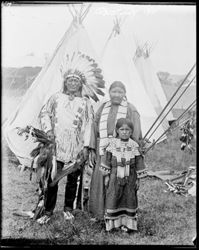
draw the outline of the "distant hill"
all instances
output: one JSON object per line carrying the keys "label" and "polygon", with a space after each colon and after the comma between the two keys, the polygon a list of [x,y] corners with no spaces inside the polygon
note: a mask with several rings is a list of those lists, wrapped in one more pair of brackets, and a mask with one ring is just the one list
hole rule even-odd
{"label": "distant hill", "polygon": [[[196,85],[192,85],[194,86],[189,86],[182,96],[178,101],[174,107],[174,108],[181,109],[187,108],[195,99],[196,101]],[[176,91],[178,87],[175,85],[162,84],[163,89],[167,98],[167,100],[171,100],[170,99]],[[177,100],[177,99],[180,95],[185,89],[187,87],[182,86],[182,87],[176,95],[174,99],[174,101]]]}
{"label": "distant hill", "polygon": [[18,95],[23,95],[24,93],[30,86],[34,80],[35,78],[41,70],[41,67],[24,67],[22,68],[3,68],[2,73],[2,87],[3,93],[8,91],[11,92],[15,92],[17,96]]}
{"label": "distant hill", "polygon": [[[167,72],[163,72],[159,71],[158,73],[157,71],[157,75],[161,83],[166,85],[179,86],[182,82],[186,76],[187,75],[179,75],[171,74]],[[192,77],[188,78],[184,83],[184,85],[185,85],[190,82],[190,81]]]}
{"label": "distant hill", "polygon": [[[186,75],[172,75],[167,72],[158,72],[157,74],[161,83],[163,89],[167,98],[167,100],[171,100],[170,99],[174,94],[184,79]],[[189,86],[182,96],[175,105],[174,108],[175,111],[173,113],[174,117],[178,117],[178,115],[181,111],[180,110],[186,109],[195,99],[196,101],[196,83],[194,83]],[[173,99],[171,105],[174,104],[174,103],[185,89],[187,85],[190,81],[192,78],[193,77],[188,78]]]}
{"label": "distant hill", "polygon": [[1,101],[2,105],[2,121],[4,121],[20,102],[23,96],[31,85],[35,78],[39,73],[41,71],[41,67],[24,67],[22,68],[3,68],[2,71],[2,97]]}

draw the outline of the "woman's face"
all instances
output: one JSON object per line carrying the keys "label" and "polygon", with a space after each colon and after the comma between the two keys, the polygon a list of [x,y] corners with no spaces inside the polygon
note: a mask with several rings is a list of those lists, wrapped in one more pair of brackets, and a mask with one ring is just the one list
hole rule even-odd
{"label": "woman's face", "polygon": [[81,83],[79,79],[74,77],[71,77],[67,79],[67,81],[66,79],[64,83],[69,93],[75,93],[79,91],[81,86]]}
{"label": "woman's face", "polygon": [[126,93],[125,92],[123,88],[119,87],[116,87],[112,88],[109,92],[109,93],[112,105],[113,104],[120,104],[125,96]]}
{"label": "woman's face", "polygon": [[130,127],[126,124],[123,124],[117,131],[118,135],[120,139],[125,140],[129,139],[132,133],[132,131]]}

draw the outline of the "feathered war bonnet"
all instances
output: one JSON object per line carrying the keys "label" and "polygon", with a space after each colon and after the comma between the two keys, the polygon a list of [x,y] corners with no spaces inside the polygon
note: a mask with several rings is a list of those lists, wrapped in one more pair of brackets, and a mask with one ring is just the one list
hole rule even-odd
{"label": "feathered war bonnet", "polygon": [[67,54],[65,55],[60,69],[63,79],[66,80],[67,78],[74,77],[78,78],[82,84],[82,95],[84,96],[91,97],[95,102],[99,101],[98,96],[96,95],[100,95],[104,96],[105,95],[101,88],[105,88],[105,82],[101,73],[102,71],[98,66],[98,65],[95,61],[95,60],[84,54],[80,52],[73,52],[72,55]]}

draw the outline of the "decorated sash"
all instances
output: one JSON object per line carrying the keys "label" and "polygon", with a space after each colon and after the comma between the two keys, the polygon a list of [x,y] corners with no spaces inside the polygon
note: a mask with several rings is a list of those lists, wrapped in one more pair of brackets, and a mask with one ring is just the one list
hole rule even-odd
{"label": "decorated sash", "polygon": [[[83,102],[82,102],[81,106],[79,106],[75,115],[75,119],[73,121],[73,126],[74,128],[78,128],[81,129],[82,122],[81,122],[83,114],[87,115],[85,113],[86,104],[86,100],[87,99],[83,98]],[[86,116],[85,119],[88,119]]]}
{"label": "decorated sash", "polygon": [[[104,107],[102,111],[99,126],[100,141],[99,146],[99,154],[102,155],[104,154],[104,150],[108,143],[107,123],[108,117],[111,107],[111,101],[108,101],[104,106]],[[127,112],[127,101],[125,100],[123,100],[119,106],[115,122],[115,126],[117,121],[117,120],[121,118],[126,118]],[[113,136],[115,137],[116,136],[115,131],[114,132]]]}

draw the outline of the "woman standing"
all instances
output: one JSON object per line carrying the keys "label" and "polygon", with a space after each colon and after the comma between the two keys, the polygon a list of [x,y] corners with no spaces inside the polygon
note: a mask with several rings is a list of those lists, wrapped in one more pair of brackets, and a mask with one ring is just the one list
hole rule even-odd
{"label": "woman standing", "polygon": [[[133,133],[131,134],[131,138],[139,144],[142,138],[140,119],[140,116],[134,105],[128,102],[126,98],[126,89],[123,83],[119,81],[114,81],[111,85],[109,89],[110,100],[102,104],[99,108],[95,115],[95,132],[97,140],[97,155],[96,164],[93,173],[92,177],[90,190],[89,209],[91,213],[95,218],[100,219],[104,219],[104,213],[105,191],[105,186],[104,182],[105,178],[102,174],[99,168],[101,164],[101,159],[103,155],[108,142],[108,138],[116,136],[115,132],[115,128],[116,122],[119,118],[128,118],[132,123],[134,127]],[[143,156],[139,160],[140,170],[137,175],[143,175],[145,170],[145,166]]]}

